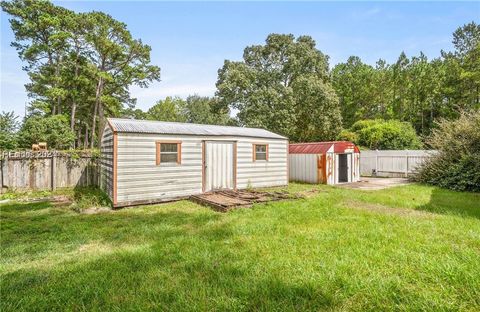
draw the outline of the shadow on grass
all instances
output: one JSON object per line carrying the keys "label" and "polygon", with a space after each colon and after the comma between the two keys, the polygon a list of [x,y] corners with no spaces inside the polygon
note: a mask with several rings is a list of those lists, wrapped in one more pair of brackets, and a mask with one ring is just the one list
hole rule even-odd
{"label": "shadow on grass", "polygon": [[177,239],[169,242],[157,242],[145,250],[120,252],[86,261],[65,264],[49,270],[21,270],[4,275],[2,283],[2,291],[4,295],[2,311],[35,307],[36,310],[75,309],[80,307],[84,310],[120,309],[125,310],[167,310],[171,311],[198,310],[320,310],[334,307],[333,294],[324,293],[320,285],[292,281],[290,276],[279,277],[265,271],[242,250],[225,248],[218,244],[195,239],[177,233]]}
{"label": "shadow on grass", "polygon": [[[329,296],[321,292],[321,286],[292,281],[288,276],[276,276],[261,266],[242,244],[234,239],[235,233],[225,214],[219,214],[186,202],[135,208],[93,215],[77,214],[67,208],[47,211],[45,217],[40,218],[28,212],[51,207],[49,203],[38,203],[34,205],[25,203],[7,205],[7,212],[1,215],[8,222],[1,228],[2,252],[9,267],[1,274],[2,300],[0,304],[0,311],[21,310],[107,310],[115,309],[130,310],[229,310],[322,309],[330,307],[333,303]],[[82,247],[98,244],[98,248],[84,253]],[[14,266],[16,260],[27,263],[17,270]]]}
{"label": "shadow on grass", "polygon": [[[212,228],[212,234],[200,232],[206,229],[205,224],[218,220],[222,216],[208,210],[191,208],[193,212],[185,212],[181,210],[182,203],[177,203],[178,209],[169,205],[164,206],[160,205],[149,207],[109,212],[90,215],[73,212],[69,207],[54,207],[48,202],[40,203],[14,203],[0,206],[0,214],[2,221],[1,234],[2,250],[10,254],[9,249],[13,248],[11,254],[15,254],[15,248],[20,248],[24,257],[36,257],[44,253],[60,248],[62,253],[74,250],[83,244],[93,241],[99,241],[109,245],[132,244],[139,242],[146,243],[169,239],[181,235],[192,233],[205,235],[205,239],[220,239],[228,237],[230,233],[227,228]],[[47,209],[43,214],[33,213],[42,209]]]}
{"label": "shadow on grass", "polygon": [[430,201],[425,205],[417,207],[416,209],[440,214],[456,215],[458,216],[475,218],[480,219],[480,194],[476,193],[460,192],[453,191],[440,188],[434,188],[431,194]]}
{"label": "shadow on grass", "polygon": [[42,202],[28,203],[20,203],[16,202],[8,203],[0,205],[0,214],[21,213],[31,211],[35,211],[52,207],[51,203],[48,201],[40,201]]}

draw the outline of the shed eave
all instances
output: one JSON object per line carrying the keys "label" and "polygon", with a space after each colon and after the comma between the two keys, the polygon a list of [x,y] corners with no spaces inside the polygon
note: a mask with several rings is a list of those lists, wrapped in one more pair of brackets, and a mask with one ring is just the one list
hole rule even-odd
{"label": "shed eave", "polygon": [[219,136],[259,138],[272,139],[280,139],[287,140],[287,138],[267,130],[259,128],[253,128],[226,126],[186,123],[170,122],[156,121],[140,120],[126,119],[108,118],[109,123],[116,132],[123,133],[149,134],[168,135],[186,135],[209,136]]}

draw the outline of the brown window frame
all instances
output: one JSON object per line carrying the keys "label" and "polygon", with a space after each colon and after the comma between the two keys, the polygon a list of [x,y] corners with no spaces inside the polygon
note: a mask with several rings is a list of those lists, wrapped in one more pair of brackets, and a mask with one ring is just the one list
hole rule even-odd
{"label": "brown window frame", "polygon": [[[253,150],[253,154],[252,156],[253,162],[260,161],[268,161],[269,159],[269,144],[265,143],[254,143],[252,144]],[[257,152],[256,151],[256,146],[260,146],[261,145],[266,146],[266,150],[265,154],[266,154],[265,160],[261,159],[257,160],[256,157]]]}
{"label": "brown window frame", "polygon": [[[161,163],[161,144],[177,144],[177,159],[175,163],[178,164],[178,165],[181,164],[181,152],[182,142],[180,141],[173,141],[167,140],[163,140],[161,141],[156,141],[156,164],[158,167]],[[167,163],[173,163],[175,162],[164,162]]]}

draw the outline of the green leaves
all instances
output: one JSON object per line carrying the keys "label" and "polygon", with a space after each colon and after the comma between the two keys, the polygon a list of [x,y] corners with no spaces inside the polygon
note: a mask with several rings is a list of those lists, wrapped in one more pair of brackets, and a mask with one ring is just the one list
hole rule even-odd
{"label": "green leaves", "polygon": [[414,127],[417,133],[423,137],[427,136],[435,126],[435,121],[440,118],[457,118],[462,111],[480,107],[480,26],[473,22],[457,28],[453,36],[453,43],[456,50],[449,53],[443,52],[441,57],[429,61],[423,53],[409,58],[402,52],[395,63],[389,64],[382,60],[378,61],[376,67],[365,64],[357,57],[351,56],[347,62],[336,65],[332,72],[333,84],[341,103],[344,125],[348,127],[354,124],[357,120],[378,118],[387,119],[391,118],[410,122]]}
{"label": "green leaves", "polygon": [[[184,122],[204,124],[231,125],[235,124],[234,120],[230,118],[228,109],[219,104],[217,98],[203,97],[197,95],[193,95],[184,100],[178,97],[168,97],[164,100],[158,101],[155,105],[150,108],[146,114],[146,119],[163,121]],[[134,114],[138,114],[138,112],[133,112]]]}
{"label": "green leaves", "polygon": [[203,97],[196,95],[192,95],[187,98],[182,108],[182,113],[185,117],[187,122],[202,124],[225,125],[234,125],[235,121],[231,118],[229,114],[229,110],[221,106],[218,99],[209,97]]}
{"label": "green leaves", "polygon": [[118,115],[125,107],[133,104],[135,100],[130,97],[129,86],[133,84],[145,87],[151,82],[160,79],[160,68],[150,64],[150,47],[138,39],[133,38],[126,25],[101,12],[76,13],[46,1],[22,0],[14,0],[1,3],[2,9],[11,16],[10,23],[16,39],[12,45],[17,48],[20,58],[28,64],[24,69],[28,71],[31,82],[26,86],[27,91],[32,99],[31,110],[45,115],[68,114],[71,131],[77,132],[77,136],[83,136],[84,141],[92,143],[98,138],[95,130],[98,125],[101,131],[104,117]]}
{"label": "green leaves", "polygon": [[242,125],[254,127],[261,127],[288,136],[292,141],[305,140],[326,140],[334,138],[341,128],[341,119],[338,104],[338,100],[329,82],[328,65],[327,57],[315,48],[315,43],[311,37],[303,36],[296,38],[292,35],[272,34],[267,37],[265,45],[256,45],[245,48],[243,62],[234,62],[226,60],[223,67],[219,71],[217,83],[217,95],[224,106],[238,110],[237,118]]}
{"label": "green leaves", "polygon": [[401,122],[397,120],[388,120],[377,119],[373,120],[361,120],[354,123],[350,129],[344,131],[340,134],[339,139],[352,141],[361,146],[371,149],[418,149],[422,147],[420,140],[411,124],[407,122]]}
{"label": "green leaves", "polygon": [[14,112],[0,112],[0,150],[11,150],[16,148],[18,144],[17,132],[18,128],[18,117],[14,115]]}
{"label": "green leaves", "polygon": [[47,142],[49,149],[66,149],[70,147],[75,138],[74,133],[70,130],[67,117],[63,115],[57,115],[48,117],[38,116],[34,116],[25,120],[19,132],[19,139],[21,146],[28,147],[39,142]]}
{"label": "green leaves", "polygon": [[164,100],[160,100],[153,106],[148,110],[147,114],[147,118],[151,120],[165,121],[180,122],[185,122],[186,120],[185,116],[182,113],[182,107],[185,105],[183,100],[177,97],[171,98],[173,97],[168,97]]}
{"label": "green leaves", "polygon": [[480,192],[480,110],[467,113],[463,113],[460,118],[454,121],[443,119],[439,122],[428,141],[430,146],[439,152],[421,167],[416,178],[419,181],[455,190]]}

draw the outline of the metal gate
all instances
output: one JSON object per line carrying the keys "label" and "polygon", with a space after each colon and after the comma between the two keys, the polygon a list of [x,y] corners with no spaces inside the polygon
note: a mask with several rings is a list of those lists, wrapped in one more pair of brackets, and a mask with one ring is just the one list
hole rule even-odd
{"label": "metal gate", "polygon": [[209,191],[219,189],[232,189],[235,187],[234,174],[234,166],[236,155],[234,155],[234,142],[218,141],[206,141],[205,143],[204,168],[204,191]]}

